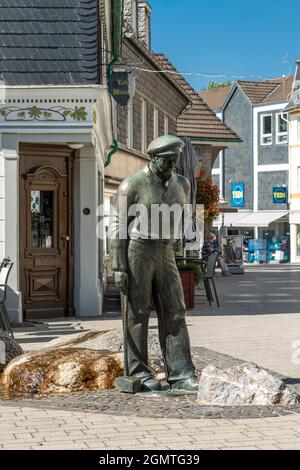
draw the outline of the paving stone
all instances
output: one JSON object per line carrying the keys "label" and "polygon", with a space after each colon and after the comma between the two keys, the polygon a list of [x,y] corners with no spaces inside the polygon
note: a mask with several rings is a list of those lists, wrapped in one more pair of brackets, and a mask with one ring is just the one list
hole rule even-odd
{"label": "paving stone", "polygon": [[[144,425],[146,429],[151,428],[155,429],[157,419],[162,418],[176,419],[180,418],[205,419],[216,419],[237,420],[241,419],[275,417],[282,416],[292,413],[300,413],[300,405],[245,406],[209,407],[202,407],[197,404],[197,397],[193,395],[186,395],[175,397],[167,394],[159,396],[159,398],[144,398],[140,396],[120,393],[114,390],[81,392],[70,395],[55,396],[45,398],[20,400],[16,402],[9,400],[3,400],[1,410],[11,407],[15,402],[20,407],[28,407],[25,416],[33,425],[33,420],[41,421],[41,410],[60,410],[62,414],[57,414],[58,419],[63,420],[64,416],[68,416],[68,422],[80,425],[81,421],[79,417],[72,415],[72,421],[67,413],[76,411],[103,413],[118,416],[133,416],[148,418]],[[244,361],[200,347],[193,348],[193,356],[198,372],[209,363],[218,364],[218,367],[225,368],[232,365],[240,364]],[[299,385],[290,384],[291,390],[299,390]],[[103,428],[112,426],[107,420],[107,424],[103,423]],[[279,378],[285,378],[278,374],[274,374]],[[118,428],[123,429],[119,422]],[[132,430],[136,429],[133,423]],[[128,424],[123,425],[128,429]]]}

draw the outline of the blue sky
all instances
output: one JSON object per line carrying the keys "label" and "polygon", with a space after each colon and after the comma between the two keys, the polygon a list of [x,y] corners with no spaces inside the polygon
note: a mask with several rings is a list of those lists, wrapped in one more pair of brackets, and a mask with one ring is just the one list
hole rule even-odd
{"label": "blue sky", "polygon": [[300,0],[216,0],[212,1],[198,0],[149,0],[152,7],[152,49],[156,52],[164,52],[180,72],[196,72],[214,75],[223,74],[227,77],[207,77],[187,76],[185,77],[198,91],[210,80],[223,81],[228,79],[235,80],[234,74],[249,79],[271,78],[295,73],[295,61],[300,58]]}

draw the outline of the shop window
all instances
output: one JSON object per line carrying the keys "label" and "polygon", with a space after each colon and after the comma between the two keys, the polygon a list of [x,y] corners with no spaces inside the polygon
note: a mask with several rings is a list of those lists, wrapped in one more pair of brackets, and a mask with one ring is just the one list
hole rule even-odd
{"label": "shop window", "polygon": [[288,139],[288,128],[287,117],[287,113],[281,113],[276,115],[276,140],[277,144],[287,143]]}
{"label": "shop window", "polygon": [[262,115],[261,118],[261,145],[271,145],[272,143],[272,116],[273,115],[270,114],[266,115]]}

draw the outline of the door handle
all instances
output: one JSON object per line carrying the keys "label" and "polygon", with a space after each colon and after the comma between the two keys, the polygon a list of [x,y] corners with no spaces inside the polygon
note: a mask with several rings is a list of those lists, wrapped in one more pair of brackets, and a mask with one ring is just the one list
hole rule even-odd
{"label": "door handle", "polygon": [[62,236],[61,235],[61,240],[69,242],[67,241],[70,241],[70,236],[66,235]]}

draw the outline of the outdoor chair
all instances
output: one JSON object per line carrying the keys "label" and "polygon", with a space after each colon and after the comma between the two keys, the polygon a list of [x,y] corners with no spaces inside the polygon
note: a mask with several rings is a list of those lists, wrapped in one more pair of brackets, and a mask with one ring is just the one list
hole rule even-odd
{"label": "outdoor chair", "polygon": [[5,304],[7,294],[8,282],[9,275],[12,268],[13,264],[9,258],[4,258],[0,265],[0,327],[3,331],[7,331],[14,338],[10,323],[9,318]]}
{"label": "outdoor chair", "polygon": [[203,281],[206,293],[207,298],[210,306],[214,301],[213,294],[212,295],[211,284],[212,286],[214,291],[215,297],[218,307],[220,307],[219,301],[215,284],[214,279],[215,270],[216,264],[217,259],[219,255],[218,252],[213,252],[208,258],[205,271],[203,274]]}

